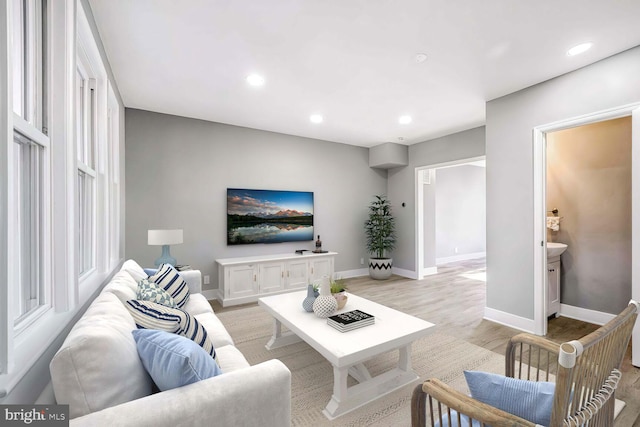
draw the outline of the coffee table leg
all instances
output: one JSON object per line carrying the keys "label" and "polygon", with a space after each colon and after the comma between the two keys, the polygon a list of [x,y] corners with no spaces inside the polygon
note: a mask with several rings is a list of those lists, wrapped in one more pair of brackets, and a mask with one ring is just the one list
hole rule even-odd
{"label": "coffee table leg", "polygon": [[273,329],[273,333],[271,338],[266,345],[266,349],[270,350],[292,344],[301,341],[301,339],[290,331],[283,333],[282,330],[282,323],[278,319],[274,318]]}
{"label": "coffee table leg", "polygon": [[[334,378],[333,394],[323,412],[328,419],[332,420],[401,387],[418,381],[419,377],[411,368],[411,344],[398,348],[399,355],[397,367],[377,376],[372,377],[364,365],[359,363],[349,367],[339,367],[333,366]],[[349,375],[353,376],[360,384],[348,387],[347,380]]]}
{"label": "coffee table leg", "polygon": [[411,344],[400,348],[399,351],[398,369],[405,372],[412,372],[411,353]]}

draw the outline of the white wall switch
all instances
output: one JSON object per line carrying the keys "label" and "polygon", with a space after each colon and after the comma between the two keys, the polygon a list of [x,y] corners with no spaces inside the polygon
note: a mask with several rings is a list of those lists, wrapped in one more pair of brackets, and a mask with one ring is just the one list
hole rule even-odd
{"label": "white wall switch", "polygon": [[204,278],[204,284],[206,285],[210,284],[210,276],[208,275],[204,275],[203,280]]}

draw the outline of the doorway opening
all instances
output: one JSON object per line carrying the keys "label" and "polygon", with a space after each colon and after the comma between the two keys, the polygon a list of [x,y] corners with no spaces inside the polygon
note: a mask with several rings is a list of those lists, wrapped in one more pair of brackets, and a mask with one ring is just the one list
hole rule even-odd
{"label": "doorway opening", "polygon": [[437,266],[450,262],[486,257],[486,199],[485,160],[484,156],[416,168],[416,262],[417,278],[421,279],[429,275],[437,273]]}
{"label": "doorway opening", "polygon": [[566,245],[561,255],[547,257],[548,284],[547,315],[558,314],[593,323],[607,321],[626,307],[631,297],[631,253],[632,235],[631,202],[631,117],[627,116],[547,133],[546,190],[547,229],[546,234],[548,248],[554,243],[558,243],[556,251]]}
{"label": "doorway opening", "polygon": [[[555,207],[547,205],[547,176],[546,172],[547,158],[547,137],[554,132],[615,119],[631,116],[631,182],[640,182],[640,102],[574,118],[560,121],[537,127],[533,129],[534,184],[534,230],[532,243],[534,247],[534,331],[537,335],[546,335],[547,331],[546,301],[548,297],[547,240],[547,210],[552,211]],[[631,297],[636,300],[640,300],[640,186],[634,185],[631,191],[631,220],[632,224],[631,259]],[[640,367],[640,346],[632,346],[632,363]],[[633,337],[633,342],[640,342],[640,327],[636,326]]]}

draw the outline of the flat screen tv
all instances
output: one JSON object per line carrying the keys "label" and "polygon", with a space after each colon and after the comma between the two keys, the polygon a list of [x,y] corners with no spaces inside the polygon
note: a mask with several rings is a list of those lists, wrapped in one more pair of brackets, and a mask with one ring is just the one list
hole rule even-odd
{"label": "flat screen tv", "polygon": [[310,241],[314,240],[313,218],[314,200],[314,192],[261,190],[227,188],[227,245]]}

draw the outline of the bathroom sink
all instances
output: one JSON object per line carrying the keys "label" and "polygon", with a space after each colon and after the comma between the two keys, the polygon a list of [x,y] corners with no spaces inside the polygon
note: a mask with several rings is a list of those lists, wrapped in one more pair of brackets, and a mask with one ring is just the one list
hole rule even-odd
{"label": "bathroom sink", "polygon": [[547,242],[547,256],[548,258],[560,256],[568,247],[568,245],[562,243],[552,242]]}

